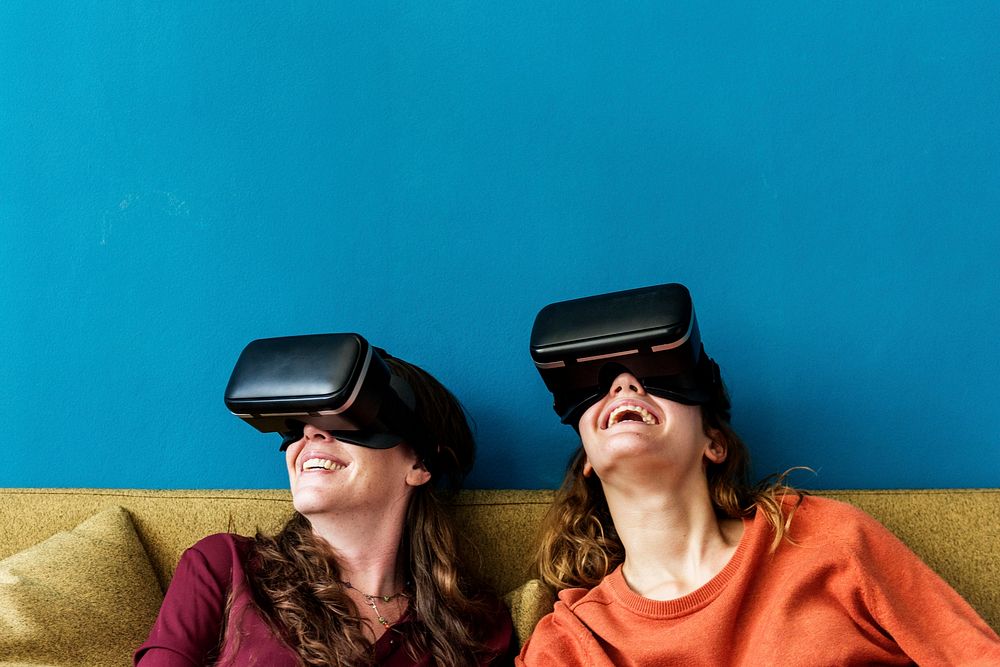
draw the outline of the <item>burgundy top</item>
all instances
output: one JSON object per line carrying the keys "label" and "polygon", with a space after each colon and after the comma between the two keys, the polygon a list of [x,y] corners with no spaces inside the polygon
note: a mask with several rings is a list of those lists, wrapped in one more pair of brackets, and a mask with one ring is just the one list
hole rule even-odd
{"label": "burgundy top", "polygon": [[[277,638],[253,605],[247,588],[244,561],[252,542],[250,538],[222,532],[206,537],[185,551],[177,567],[158,616],[146,641],[134,654],[134,664],[144,667],[186,667],[220,663],[233,666],[266,665],[276,667],[294,667],[299,664],[297,655]],[[403,638],[410,624],[418,622],[408,612],[376,641],[374,648],[377,664],[387,667],[413,667],[433,665],[432,655],[426,655],[414,661],[403,647]],[[501,657],[493,659],[483,658],[482,665],[508,664],[513,660],[512,622],[505,608],[500,604],[494,626],[485,643]],[[227,597],[233,588],[237,591],[224,633],[221,626]]]}

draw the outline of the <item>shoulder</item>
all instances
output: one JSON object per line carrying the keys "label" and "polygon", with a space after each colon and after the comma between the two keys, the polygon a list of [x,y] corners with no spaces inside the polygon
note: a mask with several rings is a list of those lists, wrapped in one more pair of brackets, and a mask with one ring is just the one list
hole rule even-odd
{"label": "shoulder", "polygon": [[861,509],[848,503],[830,498],[810,495],[804,495],[802,501],[794,511],[793,524],[797,522],[820,526],[836,533],[853,533],[859,530],[866,530],[876,526],[881,526],[878,521]]}
{"label": "shoulder", "polygon": [[219,556],[224,558],[236,555],[242,558],[248,553],[254,542],[253,538],[243,536],[231,533],[216,533],[202,538],[187,550],[199,553],[207,557]]}
{"label": "shoulder", "polygon": [[216,600],[225,600],[231,590],[237,590],[245,584],[247,577],[245,565],[248,552],[253,543],[252,539],[225,533],[220,533],[203,538],[186,550],[182,555],[171,577],[169,588],[175,598],[186,600],[198,599],[207,604],[215,604]]}
{"label": "shoulder", "polygon": [[582,599],[586,597],[589,592],[594,589],[578,588],[571,588],[569,589],[565,589],[557,593],[558,602],[566,607],[571,608]]}
{"label": "shoulder", "polygon": [[814,544],[818,543],[841,546],[855,553],[873,545],[884,545],[890,543],[897,543],[898,539],[876,519],[858,507],[845,502],[829,498],[814,496],[804,496],[801,503],[794,510],[791,523],[791,537],[793,541],[803,544]]}
{"label": "shoulder", "polygon": [[601,583],[591,589],[581,588],[573,588],[560,591],[549,618],[564,628],[575,628],[579,627],[585,629],[590,622],[605,615],[608,607],[615,605],[616,601],[608,579],[613,575],[609,574]]}
{"label": "shoulder", "polygon": [[524,646],[516,663],[520,667],[530,667],[557,664],[589,664],[588,657],[593,648],[590,644],[595,642],[585,621],[581,619],[578,613],[587,611],[596,598],[590,594],[596,589],[573,588],[561,591],[551,613],[547,614],[537,623]]}
{"label": "shoulder", "polygon": [[556,606],[561,605],[570,610],[583,606],[594,604],[602,605],[607,604],[611,601],[608,589],[608,576],[602,582],[593,588],[572,588],[563,590],[558,593],[558,599]]}
{"label": "shoulder", "polygon": [[579,619],[579,614],[584,614],[591,609],[605,606],[611,602],[604,581],[592,589],[580,588],[569,588],[558,592],[556,601],[552,606],[552,611],[542,617],[534,629],[536,634],[540,628],[560,632],[576,626],[582,626],[584,622]]}
{"label": "shoulder", "polygon": [[203,538],[187,549],[182,555],[178,569],[206,569],[216,573],[230,575],[235,570],[242,572],[243,566],[253,545],[254,539],[230,533],[217,533]]}
{"label": "shoulder", "polygon": [[206,664],[218,646],[230,592],[241,582],[244,575],[242,564],[244,555],[253,540],[230,534],[222,533],[205,537],[184,551],[174,571],[159,614],[146,642],[136,653],[136,661],[144,657],[152,664],[167,664],[184,656],[189,661],[183,664]]}

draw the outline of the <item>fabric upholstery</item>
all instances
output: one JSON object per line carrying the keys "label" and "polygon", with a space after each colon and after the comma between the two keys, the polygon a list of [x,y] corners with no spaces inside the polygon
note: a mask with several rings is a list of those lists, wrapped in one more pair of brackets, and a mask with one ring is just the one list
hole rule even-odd
{"label": "fabric upholstery", "polygon": [[161,604],[162,592],[126,511],[119,507],[111,507],[100,512],[69,531],[59,533],[0,562],[0,657],[5,665],[17,664],[102,665],[127,664],[132,650],[143,639]]}
{"label": "fabric upholstery", "polygon": [[540,619],[553,610],[556,595],[539,579],[531,579],[504,596],[504,601],[511,613],[514,624],[515,633],[520,646],[524,644]]}

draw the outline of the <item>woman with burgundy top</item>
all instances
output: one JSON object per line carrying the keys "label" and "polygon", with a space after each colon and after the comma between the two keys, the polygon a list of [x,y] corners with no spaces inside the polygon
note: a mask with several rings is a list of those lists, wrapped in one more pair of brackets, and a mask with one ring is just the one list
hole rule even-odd
{"label": "woman with burgundy top", "polygon": [[135,664],[145,667],[183,665],[386,665],[390,666],[510,664],[513,626],[504,605],[471,585],[456,556],[456,536],[431,483],[432,473],[462,477],[472,466],[475,446],[464,413],[454,397],[432,377],[412,364],[391,357],[384,359],[392,374],[406,380],[416,398],[415,413],[436,447],[433,466],[406,442],[387,448],[372,448],[343,442],[326,430],[305,423],[285,452],[295,515],[277,535],[248,538],[222,533],[204,538],[183,554],[149,638],[135,653]]}
{"label": "woman with burgundy top", "polygon": [[[637,327],[629,303],[642,307],[658,295],[653,288],[551,306],[537,319],[532,354],[565,422],[576,428],[582,441],[544,525],[536,564],[542,579],[559,593],[553,612],[539,622],[516,662],[521,666],[585,665],[599,667],[682,665],[1000,665],[1000,638],[960,596],[877,521],[850,505],[798,493],[778,481],[753,485],[748,480],[748,450],[729,424],[730,403],[716,365],[701,350],[692,314],[677,331],[693,333],[695,345],[685,352],[682,341],[665,340],[658,346],[635,344]],[[623,348],[582,349],[565,361],[541,356],[582,340],[592,348],[597,336],[631,341]],[[671,376],[685,363],[684,354],[691,360],[687,377]],[[581,362],[602,364],[589,375]],[[607,314],[597,327],[590,318]],[[682,301],[688,294],[670,286]]]}

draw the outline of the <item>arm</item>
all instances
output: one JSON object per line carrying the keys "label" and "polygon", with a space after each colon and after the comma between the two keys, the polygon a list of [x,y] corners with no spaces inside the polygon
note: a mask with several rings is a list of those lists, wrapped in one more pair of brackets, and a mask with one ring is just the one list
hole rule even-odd
{"label": "arm", "polygon": [[911,659],[920,664],[1000,665],[1000,639],[967,602],[886,528],[866,514],[862,519],[861,538],[852,555],[852,560],[859,573],[862,595],[872,614]]}
{"label": "arm", "polygon": [[212,535],[185,551],[177,567],[158,616],[145,643],[134,654],[135,664],[144,667],[184,667],[204,665],[214,657],[220,643],[225,608],[231,584],[233,559],[237,557],[229,543]]}

